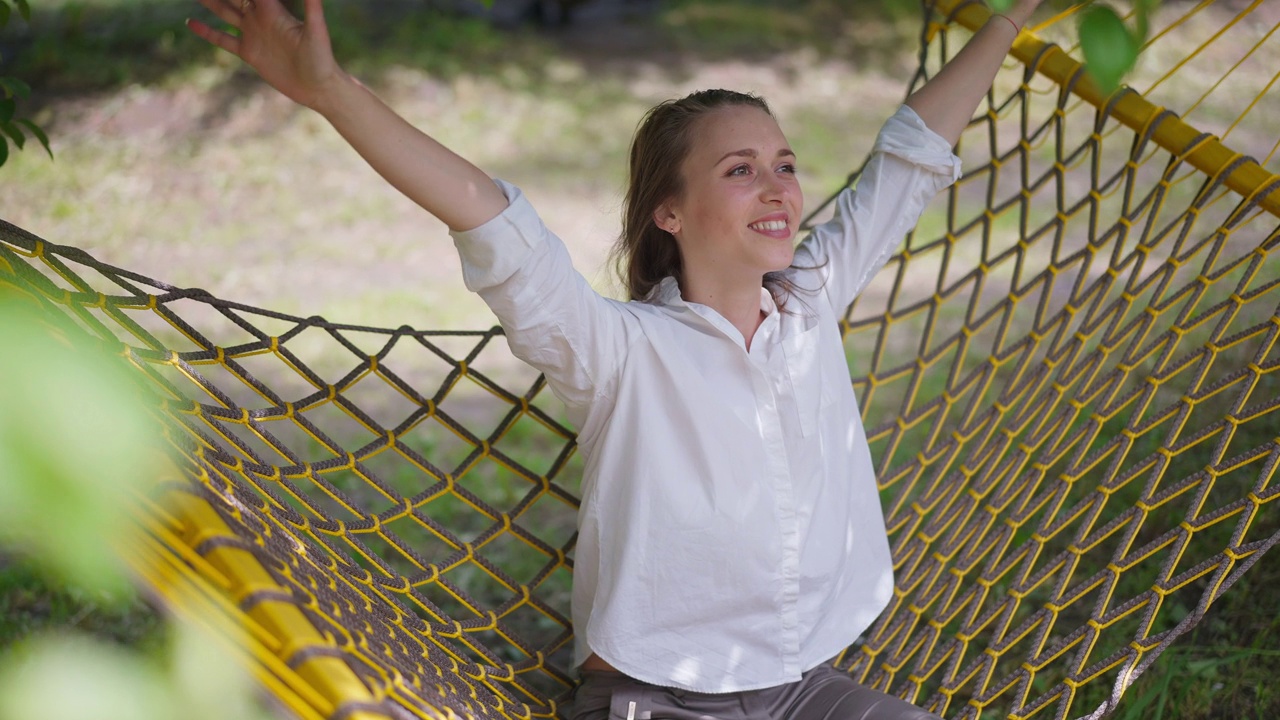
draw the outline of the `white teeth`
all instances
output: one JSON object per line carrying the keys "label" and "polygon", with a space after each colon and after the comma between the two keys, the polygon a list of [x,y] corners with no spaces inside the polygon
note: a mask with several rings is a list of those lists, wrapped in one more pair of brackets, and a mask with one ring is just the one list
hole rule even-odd
{"label": "white teeth", "polygon": [[787,228],[787,222],[782,220],[776,220],[752,224],[749,227],[756,230],[771,231],[779,231]]}

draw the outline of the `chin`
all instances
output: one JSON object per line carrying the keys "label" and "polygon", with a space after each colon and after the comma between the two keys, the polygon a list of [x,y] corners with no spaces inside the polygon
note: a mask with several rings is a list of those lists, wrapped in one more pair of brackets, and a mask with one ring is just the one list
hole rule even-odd
{"label": "chin", "polygon": [[778,272],[788,269],[794,263],[794,249],[785,254],[785,257],[779,256],[770,269],[769,272]]}

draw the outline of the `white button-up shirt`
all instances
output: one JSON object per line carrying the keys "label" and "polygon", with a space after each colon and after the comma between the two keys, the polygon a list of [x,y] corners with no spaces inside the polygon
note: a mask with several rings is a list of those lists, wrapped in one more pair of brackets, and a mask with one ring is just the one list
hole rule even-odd
{"label": "white button-up shirt", "polygon": [[959,176],[959,161],[947,143],[905,105],[884,125],[857,188],[839,195],[837,213],[799,245],[794,264],[796,291],[781,313],[763,288],[760,306],[767,314],[747,350],[740,332],[710,307],[682,300],[673,278],[665,279],[646,302],[621,302],[600,297],[573,268],[564,244],[546,228],[519,190],[499,180],[510,207],[480,228],[454,234],[468,288],[478,292],[500,319],[513,353],[545,373],[552,389],[566,403],[585,462],[572,602],[578,663],[594,652],[616,668],[641,681],[704,692],[727,692],[778,686],[839,653],[872,623],[891,597],[894,576],[871,459],[839,334],[838,317],[893,251],[932,197]]}

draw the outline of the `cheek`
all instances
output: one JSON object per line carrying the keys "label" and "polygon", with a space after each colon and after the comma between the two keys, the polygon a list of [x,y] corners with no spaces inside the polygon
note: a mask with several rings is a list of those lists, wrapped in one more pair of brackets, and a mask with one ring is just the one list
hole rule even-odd
{"label": "cheek", "polygon": [[706,192],[692,202],[693,216],[699,224],[710,227],[728,224],[735,224],[740,221],[744,204],[737,192]]}

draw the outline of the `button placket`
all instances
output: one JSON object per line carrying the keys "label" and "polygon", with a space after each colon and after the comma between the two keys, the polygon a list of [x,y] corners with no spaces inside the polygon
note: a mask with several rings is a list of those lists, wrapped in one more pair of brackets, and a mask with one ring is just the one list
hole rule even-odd
{"label": "button placket", "polygon": [[779,647],[784,672],[791,676],[800,674],[799,600],[800,537],[794,491],[791,483],[785,439],[780,421],[778,397],[766,372],[757,363],[752,363],[753,388],[758,397],[766,399],[761,404],[761,427],[767,460],[767,474],[775,500],[781,545],[778,570],[781,588],[779,592],[779,618],[780,628]]}

